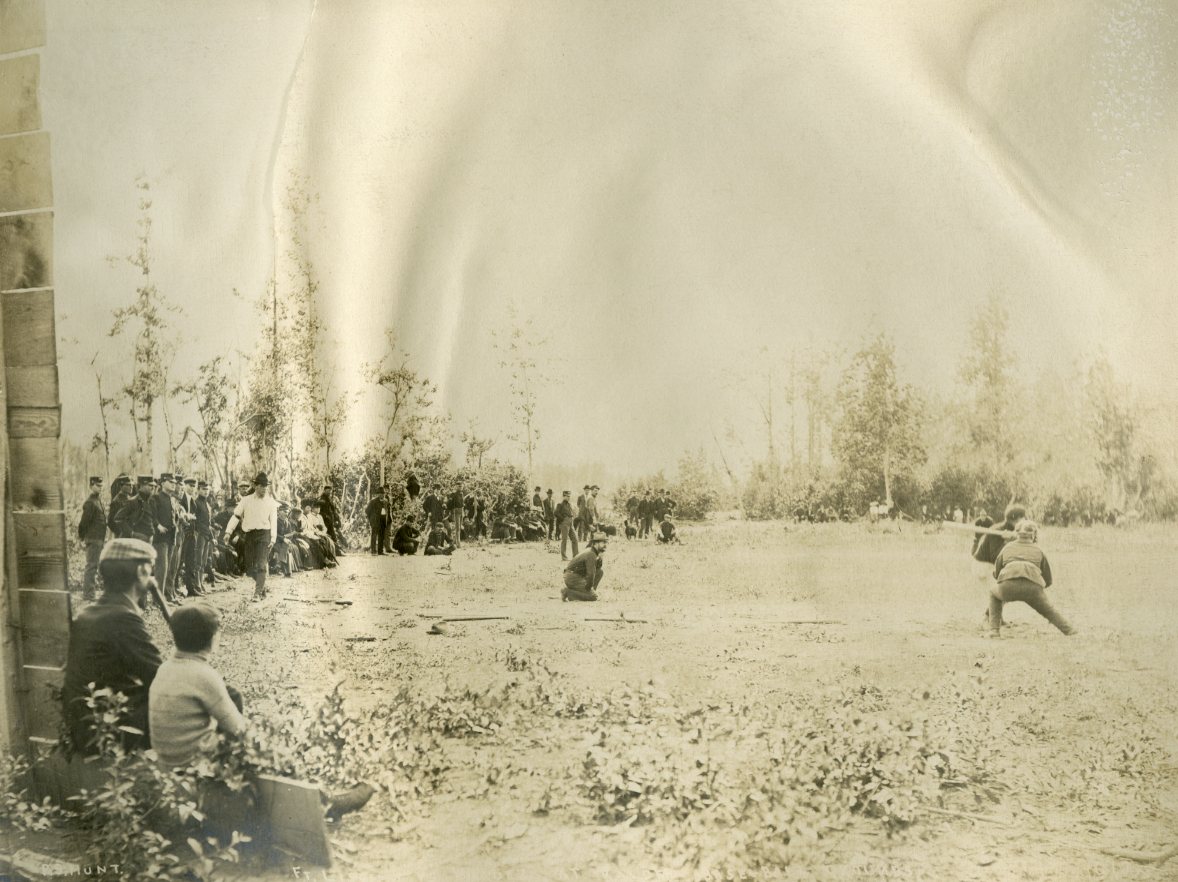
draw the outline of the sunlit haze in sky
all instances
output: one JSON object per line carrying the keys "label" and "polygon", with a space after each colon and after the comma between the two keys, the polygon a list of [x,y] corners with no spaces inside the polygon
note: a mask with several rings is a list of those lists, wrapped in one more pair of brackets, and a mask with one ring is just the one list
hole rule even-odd
{"label": "sunlit haze in sky", "polygon": [[[1062,370],[1104,348],[1125,377],[1174,403],[1178,328],[1178,11],[1164,0],[1077,0],[1013,4],[975,0],[532,2],[459,2],[50,0],[41,89],[54,166],[57,290],[66,434],[87,439],[99,424],[91,358],[113,381],[125,363],[106,336],[111,310],[133,296],[134,270],[105,260],[134,246],[137,174],[154,181],[155,267],[160,287],[184,309],[179,373],[216,354],[249,349],[258,334],[253,302],[287,250],[281,193],[293,175],[305,175],[317,197],[309,243],[341,385],[360,390],[359,363],[375,358],[391,325],[419,368],[436,381],[458,432],[475,419],[484,433],[504,435],[511,403],[491,340],[513,303],[532,320],[551,385],[540,394],[541,464],[610,463],[621,474],[673,465],[681,452],[731,436],[757,452],[755,401],[734,377],[751,372],[762,346],[784,361],[792,347],[838,345],[849,350],[881,329],[894,336],[906,379],[941,391],[952,388],[969,320],[991,291],[1009,297],[1021,363]],[[349,432],[359,438],[377,401],[360,403]]]}

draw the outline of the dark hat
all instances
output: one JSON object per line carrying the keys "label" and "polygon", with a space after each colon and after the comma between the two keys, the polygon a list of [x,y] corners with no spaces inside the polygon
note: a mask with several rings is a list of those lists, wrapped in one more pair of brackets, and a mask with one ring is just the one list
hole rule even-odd
{"label": "dark hat", "polygon": [[138,486],[150,485],[155,483],[155,478],[150,475],[138,475]]}
{"label": "dark hat", "polygon": [[269,480],[267,474],[264,472],[259,472],[254,479],[254,484],[262,486],[269,486]]}
{"label": "dark hat", "polygon": [[327,490],[335,489],[334,488],[332,484],[328,482],[322,485],[322,489]]}
{"label": "dark hat", "polygon": [[104,479],[99,476],[89,476],[89,484],[92,485],[102,483]]}
{"label": "dark hat", "polygon": [[175,480],[173,474],[168,472],[162,472],[159,477],[160,482]]}
{"label": "dark hat", "polygon": [[541,486],[537,486],[534,488],[536,492],[537,492],[541,490]]}
{"label": "dark hat", "polygon": [[289,509],[289,505],[285,502],[281,501],[278,503],[278,507],[281,511],[281,509]]}
{"label": "dark hat", "polygon": [[129,483],[131,480],[129,476],[124,473],[120,473],[116,478],[114,483],[118,484],[121,483]]}
{"label": "dark hat", "polygon": [[546,492],[547,494],[551,494],[554,492],[552,488],[548,488]]}
{"label": "dark hat", "polygon": [[208,485],[207,481],[202,480],[197,483],[198,489],[207,489],[209,485]]}
{"label": "dark hat", "polygon": [[195,485],[197,482],[194,477],[185,477],[183,483],[187,485]]}
{"label": "dark hat", "polygon": [[109,560],[118,560],[141,561],[154,563],[156,559],[156,552],[152,545],[144,541],[131,538],[120,538],[108,542],[100,552],[99,563]]}
{"label": "dark hat", "polygon": [[597,485],[591,485],[593,486],[589,489],[595,490],[599,490],[601,488]]}
{"label": "dark hat", "polygon": [[591,486],[592,485],[584,485],[582,489],[585,490],[593,489],[591,487]]}
{"label": "dark hat", "polygon": [[571,493],[569,490],[565,490],[563,491],[562,492],[562,496],[567,497],[571,495]]}
{"label": "dark hat", "polygon": [[597,542],[608,543],[608,536],[603,532],[594,532],[590,538],[590,544],[597,543]]}

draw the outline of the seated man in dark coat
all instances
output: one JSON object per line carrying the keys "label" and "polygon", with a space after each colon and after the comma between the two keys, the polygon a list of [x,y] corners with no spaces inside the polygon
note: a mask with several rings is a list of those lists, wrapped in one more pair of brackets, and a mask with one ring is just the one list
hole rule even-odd
{"label": "seated man in dark coat", "polygon": [[406,521],[395,533],[392,545],[394,550],[401,556],[415,554],[418,548],[418,541],[421,533],[415,526],[415,517],[409,516]]}
{"label": "seated man in dark coat", "polygon": [[454,550],[449,534],[442,522],[433,525],[427,537],[425,555],[451,555]]}
{"label": "seated man in dark coat", "polygon": [[101,552],[99,566],[105,589],[100,599],[83,610],[72,623],[62,695],[64,719],[76,750],[89,756],[98,752],[90,710],[86,703],[90,682],[98,689],[107,688],[124,694],[128,700],[126,714],[119,724],[139,731],[121,733],[125,749],[147,749],[150,745],[147,708],[148,690],[163,659],[144,623],[141,611],[151,588],[156,553],[152,545],[137,539],[124,538],[109,541]]}

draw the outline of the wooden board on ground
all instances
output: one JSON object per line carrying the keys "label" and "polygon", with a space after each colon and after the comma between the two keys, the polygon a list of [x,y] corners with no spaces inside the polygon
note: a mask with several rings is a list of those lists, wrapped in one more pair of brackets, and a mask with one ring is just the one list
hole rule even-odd
{"label": "wooden board on ground", "polygon": [[263,775],[258,780],[259,808],[269,822],[270,841],[265,844],[291,853],[311,863],[326,867],[331,866],[331,854],[319,788],[293,779]]}
{"label": "wooden board on ground", "polygon": [[23,703],[27,735],[45,738],[57,738],[61,716],[61,704],[54,696],[54,692],[64,684],[64,668],[58,667],[24,665],[23,672],[25,691]]}

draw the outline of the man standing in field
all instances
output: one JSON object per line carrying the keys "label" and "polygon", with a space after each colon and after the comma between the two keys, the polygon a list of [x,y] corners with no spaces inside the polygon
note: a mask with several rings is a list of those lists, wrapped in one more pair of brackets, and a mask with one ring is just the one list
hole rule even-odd
{"label": "man standing in field", "polygon": [[562,499],[556,508],[555,517],[561,541],[561,559],[567,561],[567,546],[571,538],[572,552],[575,557],[579,549],[577,535],[573,528],[574,512],[570,499],[571,492],[566,490],[562,492]]}
{"label": "man standing in field", "polygon": [[549,487],[542,502],[541,508],[546,531],[547,539],[552,540],[555,534],[556,512],[556,502],[553,495],[553,490]]}
{"label": "man standing in field", "polygon": [[269,567],[270,551],[276,541],[278,508],[277,503],[269,494],[269,483],[267,474],[261,471],[254,480],[255,488],[253,493],[241,499],[224,531],[224,539],[227,543],[235,527],[240,523],[243,531],[247,573],[253,576],[256,585],[253,600],[262,600],[266,595],[265,583]]}
{"label": "man standing in field", "polygon": [[384,497],[383,488],[374,487],[370,500],[366,508],[366,515],[370,528],[370,555],[384,555],[385,537],[384,533],[387,528],[387,504]]}
{"label": "man standing in field", "polygon": [[638,516],[640,520],[640,525],[638,538],[645,538],[650,535],[653,527],[654,510],[649,490],[644,490],[643,496],[638,505]]}
{"label": "man standing in field", "polygon": [[177,598],[172,580],[173,568],[172,564],[176,535],[175,507],[172,496],[174,489],[174,475],[166,472],[159,475],[159,489],[152,499],[156,523],[155,534],[152,541],[156,551],[156,578],[163,590],[166,600],[175,603]]}
{"label": "man standing in field", "polygon": [[597,507],[597,499],[599,488],[597,485],[592,485],[589,489],[586,501],[586,508],[588,519],[588,527],[591,533],[597,529],[599,522],[599,513]]}
{"label": "man standing in field", "polygon": [[591,538],[590,547],[573,558],[564,572],[565,587],[562,591],[562,601],[596,601],[598,597],[596,590],[603,577],[603,565],[602,560],[607,544],[607,537],[602,533],[594,533]]}
{"label": "man standing in field", "polygon": [[83,600],[94,600],[99,558],[106,539],[107,526],[105,509],[101,500],[103,480],[100,476],[92,476],[89,480],[90,493],[84,503],[81,517],[78,526],[79,539],[84,543],[86,552],[83,582]]}
{"label": "man standing in field", "polygon": [[590,485],[585,485],[577,498],[576,503],[575,528],[577,537],[582,541],[588,538],[589,533],[588,526],[588,519],[587,500],[590,489]]}
{"label": "man standing in field", "polygon": [[200,480],[197,485],[197,496],[194,502],[194,520],[193,524],[194,546],[194,577],[190,582],[188,588],[190,595],[202,597],[205,593],[204,586],[213,536],[213,510],[208,495],[208,481]]}

